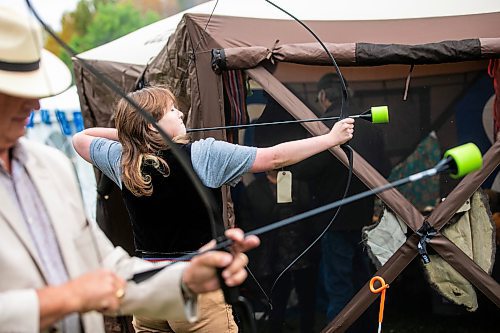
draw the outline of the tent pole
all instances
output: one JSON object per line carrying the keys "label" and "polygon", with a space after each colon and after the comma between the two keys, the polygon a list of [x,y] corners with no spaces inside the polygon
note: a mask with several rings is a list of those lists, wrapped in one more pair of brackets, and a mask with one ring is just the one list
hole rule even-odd
{"label": "tent pole", "polygon": [[[495,169],[500,163],[500,140],[497,140],[484,156],[482,169],[465,177],[461,181],[444,202],[443,202],[428,216],[427,220],[438,232],[458,209],[478,188]],[[466,278],[496,305],[500,308],[500,285],[454,244],[438,233],[435,237],[430,240],[430,245],[454,268]],[[343,332],[353,324],[378,296],[370,292],[368,282],[362,288],[335,318],[323,329],[321,333]],[[374,274],[383,277],[386,283],[391,283],[418,254],[417,245],[420,237],[414,232],[407,240],[383,266]]]}

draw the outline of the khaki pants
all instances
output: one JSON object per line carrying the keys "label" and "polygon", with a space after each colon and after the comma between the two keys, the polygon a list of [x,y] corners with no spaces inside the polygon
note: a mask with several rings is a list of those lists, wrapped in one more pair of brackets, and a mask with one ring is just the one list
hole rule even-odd
{"label": "khaki pants", "polygon": [[170,321],[153,319],[139,316],[134,316],[133,321],[133,325],[136,333],[158,333],[162,332],[177,333],[189,333],[193,332],[208,333],[235,333],[239,331],[234,319],[231,306],[226,304],[224,300],[222,290],[217,291],[203,294],[198,297],[198,320],[192,324],[187,321]]}

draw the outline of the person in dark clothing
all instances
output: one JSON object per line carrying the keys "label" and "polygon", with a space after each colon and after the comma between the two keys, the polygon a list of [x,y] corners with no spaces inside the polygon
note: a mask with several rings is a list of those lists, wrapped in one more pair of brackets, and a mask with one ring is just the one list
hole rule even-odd
{"label": "person in dark clothing", "polygon": [[[325,292],[328,298],[327,315],[327,321],[332,321],[357,292],[371,277],[372,271],[367,254],[362,245],[362,228],[372,222],[375,196],[371,196],[341,207],[338,215],[331,226],[322,239],[322,269]],[[313,158],[315,164],[314,171],[323,176],[315,177],[316,185],[311,185],[316,191],[315,196],[319,206],[341,199],[345,191],[348,174],[348,169],[332,155],[327,152],[318,155]],[[381,132],[377,127],[366,121],[358,121],[356,128],[356,136],[347,143],[360,155],[384,176],[388,176],[390,169],[384,150],[384,140]],[[328,73],[322,77],[318,83],[318,102],[324,111],[322,117],[340,116],[341,95],[338,77],[335,73]],[[347,197],[369,189],[353,174]],[[368,323],[366,316],[361,318],[348,332],[366,332]],[[334,212],[322,214],[327,219],[332,219]]]}
{"label": "person in dark clothing", "polygon": [[[276,232],[262,235],[263,246],[260,250],[252,251],[250,255],[252,262],[249,266],[266,291],[270,291],[270,295],[272,307],[269,318],[269,332],[278,333],[284,330],[288,301],[291,293],[294,288],[297,294],[300,317],[300,333],[313,332],[314,324],[316,293],[315,293],[319,263],[319,247],[317,246],[295,263],[276,281],[281,272],[312,242],[304,236],[311,227],[309,220],[286,227]],[[240,205],[236,211],[238,226],[246,230],[266,225],[295,215],[311,209],[311,198],[307,184],[297,179],[292,181],[292,202],[282,203],[277,203],[277,176],[280,171],[273,170],[257,177],[241,191],[239,198]],[[275,289],[271,288],[276,280]]]}

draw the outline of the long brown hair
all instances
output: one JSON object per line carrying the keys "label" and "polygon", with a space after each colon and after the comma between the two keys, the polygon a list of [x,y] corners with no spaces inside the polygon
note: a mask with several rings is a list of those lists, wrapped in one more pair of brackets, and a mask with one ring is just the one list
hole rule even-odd
{"label": "long brown hair", "polygon": [[[142,168],[143,164],[150,164],[158,170],[166,177],[169,175],[170,171],[168,164],[161,156],[157,155],[158,151],[170,148],[158,132],[143,118],[135,108],[123,98],[118,102],[115,117],[115,123],[118,133],[118,138],[122,145],[122,156],[121,160],[122,180],[127,189],[137,196],[150,196],[154,190],[151,181],[151,176],[143,173]],[[166,112],[176,105],[176,99],[172,92],[167,88],[158,86],[144,88],[128,94],[140,107],[151,114],[157,122],[160,120]],[[174,142],[188,142],[187,137],[173,138]]]}

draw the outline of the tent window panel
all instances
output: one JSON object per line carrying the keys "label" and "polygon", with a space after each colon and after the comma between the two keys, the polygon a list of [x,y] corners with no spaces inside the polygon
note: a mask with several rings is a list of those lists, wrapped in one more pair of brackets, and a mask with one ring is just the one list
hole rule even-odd
{"label": "tent window panel", "polygon": [[[456,64],[417,66],[409,90],[407,100],[403,100],[407,67],[401,66],[357,67],[341,68],[348,82],[349,92],[349,104],[344,109],[344,114],[359,114],[372,106],[387,105],[389,109],[389,124],[371,124],[359,119],[356,125],[359,130],[361,125],[377,129],[383,136],[384,154],[390,165],[389,170],[393,170],[393,175],[405,176],[401,170],[409,172],[428,165],[408,164],[414,156],[426,157],[429,163],[435,162],[433,157],[439,157],[447,149],[466,142],[475,142],[484,153],[491,144],[487,139],[482,121],[482,116],[486,102],[493,94],[493,88],[486,72],[486,63]],[[272,74],[317,116],[323,114],[317,99],[318,92],[317,83],[322,75],[334,71],[330,68],[279,63]],[[448,194],[459,182],[444,175],[432,180],[431,189],[424,198],[420,195],[421,190],[415,191],[407,196],[420,209],[437,201]],[[267,139],[262,135],[256,135],[254,140],[270,144],[307,136],[308,132],[304,130],[300,133],[301,125],[295,124],[283,130],[269,129]],[[370,152],[364,152],[362,147],[356,150],[382,174],[387,170],[385,165],[370,157]],[[278,105],[284,115],[278,117],[276,111],[271,118],[264,108],[267,121],[295,119]],[[361,146],[374,147],[370,135],[364,135]],[[492,180],[488,179],[484,186],[489,187]],[[359,138],[362,131],[355,131]],[[498,172],[494,172],[491,179],[495,178]],[[430,140],[434,143],[431,145],[425,144]]]}

